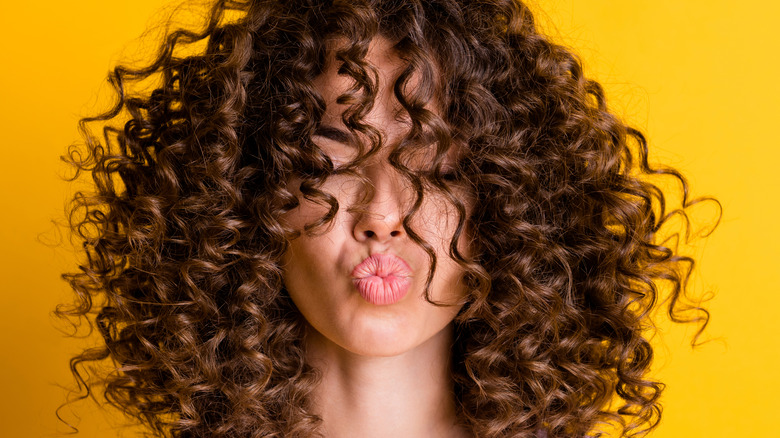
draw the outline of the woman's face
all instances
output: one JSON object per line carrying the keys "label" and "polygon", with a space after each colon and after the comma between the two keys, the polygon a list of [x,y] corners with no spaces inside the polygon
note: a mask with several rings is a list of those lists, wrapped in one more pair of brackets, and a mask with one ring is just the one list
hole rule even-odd
{"label": "woman's face", "polygon": [[[390,43],[378,37],[372,44],[366,58],[379,73],[378,92],[374,106],[363,121],[379,130],[383,138],[382,149],[361,167],[362,174],[374,187],[374,197],[361,208],[350,208],[360,202],[365,192],[361,181],[354,176],[336,175],[329,177],[321,189],[337,198],[340,208],[332,223],[315,231],[314,235],[303,234],[292,241],[283,261],[284,281],[291,298],[321,340],[333,343],[352,353],[371,356],[392,356],[411,350],[440,333],[448,326],[460,309],[459,301],[467,292],[461,278],[463,271],[448,255],[449,244],[457,224],[457,213],[453,205],[433,191],[426,192],[421,209],[413,216],[412,229],[431,245],[437,257],[437,267],[430,288],[431,301],[453,305],[435,306],[424,299],[424,289],[430,266],[428,254],[410,239],[402,225],[402,219],[416,196],[406,179],[391,166],[387,159],[389,151],[408,133],[410,124],[397,116],[400,105],[392,92],[393,83],[405,64],[389,51]],[[357,152],[336,131],[349,132],[340,118],[347,106],[335,103],[337,98],[354,84],[351,77],[337,75],[338,64],[331,55],[324,72],[314,83],[328,105],[319,133],[312,139],[338,166],[355,157]],[[328,208],[304,199],[299,195],[302,204],[282,218],[286,225],[299,229],[323,216]],[[464,236],[457,244],[464,254],[469,254]],[[291,185],[297,190],[298,182]]]}

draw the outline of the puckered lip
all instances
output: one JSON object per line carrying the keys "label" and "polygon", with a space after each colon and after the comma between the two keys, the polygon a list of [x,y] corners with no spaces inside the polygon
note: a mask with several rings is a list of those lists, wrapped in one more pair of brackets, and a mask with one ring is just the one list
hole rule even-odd
{"label": "puckered lip", "polygon": [[392,276],[393,277],[407,278],[412,276],[412,270],[406,261],[402,258],[396,255],[387,253],[375,253],[367,257],[361,262],[354,267],[351,274],[352,278],[359,279],[375,276],[384,278]]}

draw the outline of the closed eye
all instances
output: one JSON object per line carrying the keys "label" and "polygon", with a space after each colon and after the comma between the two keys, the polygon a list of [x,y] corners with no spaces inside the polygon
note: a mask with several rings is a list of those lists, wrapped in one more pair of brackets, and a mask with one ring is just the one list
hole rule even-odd
{"label": "closed eye", "polygon": [[315,131],[313,137],[320,137],[331,141],[325,141],[318,145],[325,154],[332,160],[335,167],[338,168],[343,166],[355,158],[357,151],[350,142],[350,135],[346,132],[330,126],[320,126]]}
{"label": "closed eye", "polygon": [[[340,143],[349,144],[350,136],[347,132],[331,126],[321,125],[315,130],[314,135],[323,137]],[[435,143],[437,141],[437,137],[430,131],[424,131],[418,141],[419,144],[428,145]]]}
{"label": "closed eye", "polygon": [[328,126],[319,126],[314,133],[315,136],[319,136],[341,143],[345,144],[349,144],[350,137],[348,133],[336,128]]}

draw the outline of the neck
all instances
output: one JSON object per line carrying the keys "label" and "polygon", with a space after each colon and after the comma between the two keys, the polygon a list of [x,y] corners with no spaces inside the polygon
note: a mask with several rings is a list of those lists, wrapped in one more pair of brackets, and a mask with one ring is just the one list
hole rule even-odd
{"label": "neck", "polygon": [[353,354],[333,343],[311,328],[307,338],[307,355],[310,363],[322,372],[322,380],[313,393],[316,413],[322,417],[326,437],[332,438],[366,436],[379,438],[388,437],[457,437],[466,435],[456,424],[456,413],[452,379],[450,373],[450,359],[452,339],[452,326],[444,330],[414,349],[397,356],[387,357],[370,357]]}

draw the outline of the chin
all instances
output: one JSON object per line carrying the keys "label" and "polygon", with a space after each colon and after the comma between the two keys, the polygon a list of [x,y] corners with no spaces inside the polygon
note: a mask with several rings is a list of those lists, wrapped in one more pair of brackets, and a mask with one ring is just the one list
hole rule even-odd
{"label": "chin", "polygon": [[396,321],[361,321],[362,323],[353,325],[349,331],[339,336],[340,339],[334,340],[340,347],[356,355],[378,357],[386,357],[397,356],[412,350],[421,343],[420,337],[422,329],[414,329],[412,325],[406,325],[400,324]]}
{"label": "chin", "polygon": [[399,356],[413,350],[420,345],[418,343],[396,338],[396,339],[380,337],[366,337],[368,338],[353,341],[341,346],[343,348],[353,354],[361,356],[372,357],[390,357]]}
{"label": "chin", "polygon": [[409,321],[389,320],[381,318],[360,318],[344,325],[342,330],[332,326],[326,327],[322,330],[312,327],[317,333],[316,337],[318,341],[343,350],[352,354],[367,357],[390,357],[399,356],[417,349],[440,335],[445,335],[447,325],[447,321],[443,321],[442,327],[434,327],[414,323]]}

